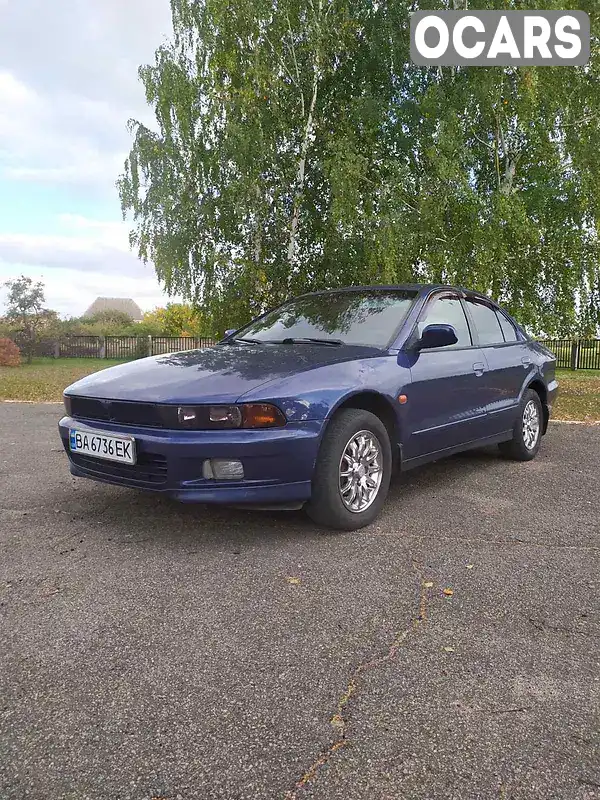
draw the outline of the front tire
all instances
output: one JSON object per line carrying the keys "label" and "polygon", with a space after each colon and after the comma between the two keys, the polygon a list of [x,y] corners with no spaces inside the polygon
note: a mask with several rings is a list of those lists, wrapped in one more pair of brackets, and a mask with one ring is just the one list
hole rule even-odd
{"label": "front tire", "polygon": [[380,512],[387,496],[392,468],[391,444],[387,430],[381,420],[370,412],[359,409],[344,409],[336,414],[327,427],[318,455],[312,483],[312,496],[305,509],[313,521],[320,525],[342,530],[356,530],[373,522]]}
{"label": "front tire", "polygon": [[499,445],[500,452],[506,458],[519,461],[530,461],[537,455],[541,444],[543,419],[543,410],[539,395],[533,389],[527,389],[524,395],[520,407],[518,417],[514,426],[512,439]]}

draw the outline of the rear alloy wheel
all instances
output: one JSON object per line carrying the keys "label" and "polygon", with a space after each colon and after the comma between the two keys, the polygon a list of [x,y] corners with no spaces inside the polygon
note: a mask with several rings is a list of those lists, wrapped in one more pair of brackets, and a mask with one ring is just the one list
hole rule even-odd
{"label": "rear alloy wheel", "polygon": [[539,395],[534,390],[528,389],[525,393],[521,403],[519,414],[513,430],[513,438],[509,441],[501,443],[499,448],[502,455],[513,460],[524,461],[532,460],[537,454],[541,445],[543,414],[542,406]]}
{"label": "rear alloy wheel", "polygon": [[313,482],[312,495],[306,509],[310,517],[319,524],[343,530],[355,530],[371,523],[380,512],[388,492],[392,464],[391,447],[387,430],[379,418],[370,412],[358,409],[344,409],[336,414],[326,430],[317,460]]}

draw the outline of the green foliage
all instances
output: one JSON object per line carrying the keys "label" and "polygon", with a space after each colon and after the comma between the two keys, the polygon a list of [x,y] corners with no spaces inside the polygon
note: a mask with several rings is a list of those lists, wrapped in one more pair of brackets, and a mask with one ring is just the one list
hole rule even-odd
{"label": "green foliage", "polygon": [[[409,11],[448,7],[442,0],[350,0],[212,1],[171,0],[175,38],[156,52],[155,64],[139,69],[148,101],[156,113],[156,131],[132,120],[133,145],[119,187],[124,212],[133,214],[132,244],[143,259],[152,260],[166,289],[202,306],[216,329],[238,325],[289,295],[308,290],[360,283],[392,283],[410,280],[457,283],[491,293],[533,331],[552,335],[595,331],[600,321],[600,283],[598,225],[600,217],[600,11],[595,0],[546,0],[545,9],[581,8],[590,14],[593,29],[592,60],[585,68],[422,68],[409,63]],[[477,8],[536,8],[540,0],[481,0]]]}
{"label": "green foliage", "polygon": [[150,312],[145,313],[142,322],[136,325],[136,331],[142,329],[152,335],[210,337],[211,333],[208,324],[200,310],[188,304],[170,303],[164,308],[157,308]]}
{"label": "green foliage", "polygon": [[12,332],[18,335],[20,350],[26,354],[28,363],[31,363],[35,347],[41,335],[43,328],[54,321],[57,315],[44,309],[44,285],[40,282],[34,283],[32,279],[25,276],[4,283],[8,290],[8,294],[6,302],[7,309],[5,319],[8,325],[12,327]]}
{"label": "green foliage", "polygon": [[108,309],[88,317],[81,317],[80,324],[85,333],[89,335],[116,335],[123,334],[134,327],[131,317],[127,313],[117,310]]}
{"label": "green foliage", "polygon": [[133,322],[127,313],[116,310],[106,310],[90,317],[72,318],[58,322],[58,329],[56,335],[124,336],[146,337],[150,336],[189,336],[208,337],[212,335],[209,325],[201,311],[189,304],[179,303],[169,303],[165,308],[158,308],[144,314],[141,322]]}

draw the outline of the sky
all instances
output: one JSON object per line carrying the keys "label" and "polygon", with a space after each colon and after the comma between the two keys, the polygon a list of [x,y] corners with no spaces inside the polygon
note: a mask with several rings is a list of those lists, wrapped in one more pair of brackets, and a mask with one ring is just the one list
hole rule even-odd
{"label": "sky", "polygon": [[[129,249],[128,238],[131,222],[123,222],[115,183],[132,142],[126,123],[131,117],[152,125],[153,116],[137,76],[138,65],[152,62],[155,49],[171,35],[169,1],[163,0],[0,0],[0,284],[23,274],[46,284],[46,306],[66,316],[80,316],[97,296],[131,297],[146,311],[169,301],[157,282],[152,265],[144,265]],[[0,286],[0,316],[3,312],[6,290]]]}

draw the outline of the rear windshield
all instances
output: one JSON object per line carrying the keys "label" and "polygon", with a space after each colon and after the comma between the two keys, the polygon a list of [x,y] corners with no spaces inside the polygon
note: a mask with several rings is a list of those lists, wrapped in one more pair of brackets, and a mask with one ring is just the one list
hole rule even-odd
{"label": "rear windshield", "polygon": [[292,300],[237,332],[236,336],[274,342],[289,338],[312,338],[340,340],[345,344],[372,346],[383,349],[390,345],[396,332],[407,314],[418,293],[413,290],[392,290],[343,291],[303,296]]}

